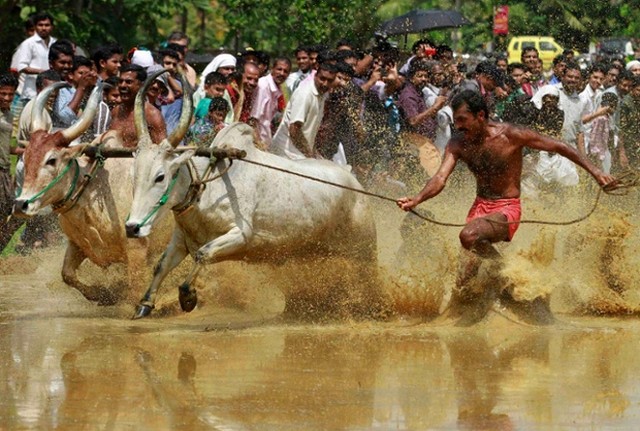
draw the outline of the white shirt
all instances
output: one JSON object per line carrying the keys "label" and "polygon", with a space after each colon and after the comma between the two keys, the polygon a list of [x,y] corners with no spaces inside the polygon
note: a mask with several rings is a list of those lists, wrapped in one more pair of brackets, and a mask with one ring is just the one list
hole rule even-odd
{"label": "white shirt", "polygon": [[[14,55],[15,67],[19,72],[28,67],[44,70],[49,70],[49,65],[48,57],[49,47],[57,40],[52,37],[49,38],[48,46],[43,39],[36,33],[31,37],[22,42]],[[37,95],[35,83],[37,75],[33,74],[27,74],[21,73],[20,75],[24,77],[24,81],[22,83],[22,87],[18,87],[17,91],[21,96],[22,99],[32,99]]]}
{"label": "white shirt", "polygon": [[564,142],[575,148],[577,147],[577,138],[580,133],[584,133],[584,128],[582,124],[582,115],[584,111],[584,103],[577,92],[569,95],[563,88],[560,88],[560,96],[558,105],[564,112],[564,121],[562,130],[562,134]]}
{"label": "white shirt", "polygon": [[296,90],[298,86],[310,73],[311,69],[305,73],[299,70],[290,74],[285,82],[290,95]]}
{"label": "white shirt", "polygon": [[250,117],[256,119],[258,124],[258,130],[260,138],[264,143],[270,145],[272,140],[271,123],[278,109],[278,99],[283,93],[273,79],[272,75],[270,74],[260,78],[258,82],[257,90],[255,94]]}
{"label": "white shirt", "polygon": [[[583,111],[582,116],[594,113],[600,105],[601,99],[603,92],[600,88],[593,90],[591,86],[587,85],[585,89],[580,93],[580,97],[582,101],[583,105]],[[584,130],[584,137],[585,149],[588,150],[589,148],[589,136],[592,126],[592,122],[583,124]]]}
{"label": "white shirt", "polygon": [[302,133],[306,140],[311,150],[314,148],[315,138],[322,120],[326,95],[321,95],[318,91],[314,81],[308,85],[301,86],[295,91],[286,107],[282,122],[275,134],[270,149],[271,152],[293,159],[304,159],[305,157],[295,146],[291,140],[289,133],[289,126],[297,122],[302,122]]}
{"label": "white shirt", "polygon": [[422,91],[424,100],[427,107],[428,108],[434,105],[436,100],[440,93],[440,89],[436,87],[431,84],[427,84]]}
{"label": "white shirt", "polygon": [[564,89],[561,83],[541,87],[536,93],[531,100],[538,109],[540,109],[542,96],[546,94],[545,87],[555,87],[558,89],[559,97],[558,107],[564,112],[564,119],[562,131],[563,142],[575,148],[577,147],[577,138],[579,134],[584,132],[584,128],[582,124],[582,116],[584,109],[584,102],[578,93],[568,94]]}

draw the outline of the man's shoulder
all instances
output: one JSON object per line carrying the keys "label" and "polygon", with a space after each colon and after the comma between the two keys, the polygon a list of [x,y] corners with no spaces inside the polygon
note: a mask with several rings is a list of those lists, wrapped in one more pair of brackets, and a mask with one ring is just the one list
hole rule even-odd
{"label": "man's shoulder", "polygon": [[403,86],[398,93],[398,102],[405,101],[411,99],[417,98],[421,99],[420,94],[414,85],[408,82],[406,82]]}

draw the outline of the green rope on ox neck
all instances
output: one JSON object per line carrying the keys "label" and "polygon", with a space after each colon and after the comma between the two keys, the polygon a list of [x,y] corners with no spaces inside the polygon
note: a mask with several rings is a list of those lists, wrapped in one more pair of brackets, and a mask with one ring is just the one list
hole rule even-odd
{"label": "green rope on ox neck", "polygon": [[[166,204],[178,177],[179,171],[178,169],[172,178],[172,179],[169,185],[163,195],[159,199],[155,206],[153,208],[141,222],[136,225],[136,228],[139,229],[143,226],[158,212],[160,208]],[[127,215],[127,222],[129,218]]]}
{"label": "green rope on ox neck", "polygon": [[27,204],[33,203],[37,199],[44,195],[44,194],[58,183],[70,169],[72,163],[75,164],[75,171],[73,180],[70,188],[65,196],[62,201],[63,202],[67,200],[72,194],[76,187],[80,171],[79,164],[76,158],[71,158],[66,166],[59,175],[55,177],[52,181],[39,192],[28,200],[27,199]]}

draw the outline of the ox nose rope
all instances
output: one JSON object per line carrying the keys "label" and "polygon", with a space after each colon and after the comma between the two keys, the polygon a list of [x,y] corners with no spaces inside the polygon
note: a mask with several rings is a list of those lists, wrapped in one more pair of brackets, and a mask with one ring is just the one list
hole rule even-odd
{"label": "ox nose rope", "polygon": [[[160,208],[166,204],[171,193],[176,183],[178,178],[179,170],[177,170],[164,193],[159,199],[150,212],[145,216],[141,222],[137,223],[135,227],[136,231],[145,225],[160,209]],[[128,221],[130,215],[128,215],[126,221]]]}
{"label": "ox nose rope", "polygon": [[[588,213],[583,216],[572,220],[566,221],[523,220],[519,221],[505,222],[490,220],[489,221],[496,224],[533,224],[563,226],[575,224],[585,220],[593,214],[599,203],[602,192],[612,195],[623,195],[628,193],[629,189],[640,185],[640,174],[634,171],[629,171],[622,174],[614,181],[598,189],[593,205]],[[285,169],[244,158],[238,158],[240,161],[270,169],[325,184],[344,189],[390,202],[397,203],[396,199],[383,195],[347,186]],[[408,211],[423,220],[436,225],[448,227],[463,227],[467,224],[443,222],[423,215],[412,209]]]}

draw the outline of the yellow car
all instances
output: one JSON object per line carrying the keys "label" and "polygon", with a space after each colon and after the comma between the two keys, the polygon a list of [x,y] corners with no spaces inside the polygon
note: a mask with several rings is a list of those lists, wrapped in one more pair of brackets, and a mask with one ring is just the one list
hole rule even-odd
{"label": "yellow car", "polygon": [[547,36],[515,36],[510,41],[508,47],[508,63],[521,62],[521,57],[522,49],[528,47],[534,47],[538,50],[539,56],[543,63],[543,68],[546,70],[550,68],[555,57],[563,53],[564,48],[555,41],[553,37]]}

